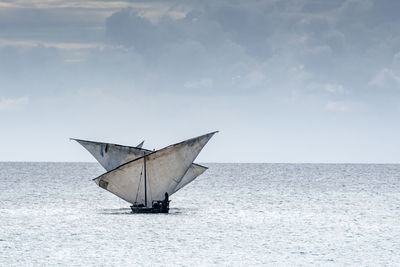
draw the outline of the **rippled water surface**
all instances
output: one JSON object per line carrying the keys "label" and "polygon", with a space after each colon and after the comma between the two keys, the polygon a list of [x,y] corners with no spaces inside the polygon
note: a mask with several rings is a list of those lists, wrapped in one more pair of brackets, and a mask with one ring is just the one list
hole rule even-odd
{"label": "rippled water surface", "polygon": [[148,265],[241,265],[245,263],[255,265],[397,265],[400,261],[400,165],[266,164],[206,164],[210,169],[192,183],[171,197],[171,214],[130,214],[129,204],[97,186],[91,179],[104,172],[97,163],[0,163],[0,266],[19,265],[120,265],[127,266],[135,264]]}

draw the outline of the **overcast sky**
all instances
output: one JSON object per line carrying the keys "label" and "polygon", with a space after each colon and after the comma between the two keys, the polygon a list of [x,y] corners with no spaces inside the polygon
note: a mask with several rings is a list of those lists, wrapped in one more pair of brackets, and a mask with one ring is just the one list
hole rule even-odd
{"label": "overcast sky", "polygon": [[310,0],[152,1],[79,1],[12,0],[0,2],[0,161],[94,161],[88,153],[68,137],[135,145],[144,140],[146,149],[158,148],[215,130],[219,130],[197,159],[201,162],[351,162],[400,163],[400,0],[372,0],[314,1]]}

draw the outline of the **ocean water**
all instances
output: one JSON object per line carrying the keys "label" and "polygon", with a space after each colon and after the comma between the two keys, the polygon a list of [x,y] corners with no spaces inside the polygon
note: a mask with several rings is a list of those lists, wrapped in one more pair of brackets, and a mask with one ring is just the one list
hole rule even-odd
{"label": "ocean water", "polygon": [[246,265],[320,265],[325,266],[350,265],[357,266],[400,265],[400,165],[292,164],[206,164],[210,169],[192,183],[171,197],[170,214],[131,214],[129,204],[97,186],[91,179],[104,172],[97,163],[0,163],[0,266],[27,265],[49,265],[88,266],[111,265],[121,266],[218,265],[241,266]]}

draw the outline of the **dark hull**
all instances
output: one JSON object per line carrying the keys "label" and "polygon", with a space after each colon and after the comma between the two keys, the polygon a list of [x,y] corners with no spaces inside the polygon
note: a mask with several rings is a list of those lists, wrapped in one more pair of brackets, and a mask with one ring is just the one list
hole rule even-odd
{"label": "dark hull", "polygon": [[161,202],[154,205],[153,203],[153,207],[144,207],[132,205],[131,207],[132,211],[132,213],[168,213],[169,211],[169,203],[166,204],[166,206],[164,202],[164,206]]}

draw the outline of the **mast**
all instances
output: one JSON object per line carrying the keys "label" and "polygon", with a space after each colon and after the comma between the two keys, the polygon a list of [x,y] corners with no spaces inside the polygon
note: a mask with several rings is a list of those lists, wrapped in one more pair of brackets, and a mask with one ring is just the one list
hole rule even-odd
{"label": "mast", "polygon": [[147,183],[146,179],[147,181],[146,168],[146,154],[144,157],[144,185],[145,201],[145,207],[147,207]]}

